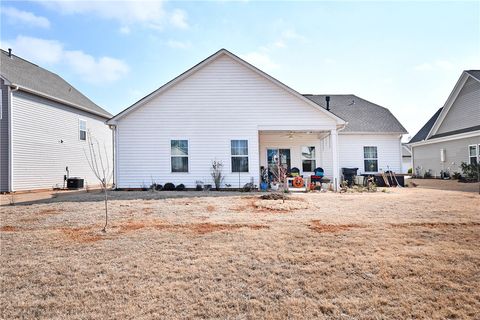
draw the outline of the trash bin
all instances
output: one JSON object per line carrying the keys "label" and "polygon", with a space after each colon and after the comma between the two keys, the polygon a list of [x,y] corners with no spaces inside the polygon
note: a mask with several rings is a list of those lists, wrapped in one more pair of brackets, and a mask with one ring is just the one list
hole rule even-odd
{"label": "trash bin", "polygon": [[348,185],[348,186],[352,186],[354,182],[354,178],[357,174],[358,168],[342,168],[342,173],[344,182],[345,181],[347,181]]}

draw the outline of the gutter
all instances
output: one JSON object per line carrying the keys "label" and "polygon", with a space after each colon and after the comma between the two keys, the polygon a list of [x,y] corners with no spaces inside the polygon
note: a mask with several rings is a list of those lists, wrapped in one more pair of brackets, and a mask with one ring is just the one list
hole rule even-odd
{"label": "gutter", "polygon": [[109,127],[112,131],[112,168],[112,176],[113,180],[112,189],[114,190],[117,188],[116,183],[117,180],[116,175],[117,170],[116,169],[116,153],[117,149],[116,142],[116,134],[117,126],[112,124],[108,124]]}
{"label": "gutter", "polygon": [[16,85],[8,85],[8,101],[7,105],[8,113],[8,144],[9,150],[8,161],[9,165],[8,170],[8,188],[9,192],[13,192],[13,148],[12,125],[12,92],[18,91],[19,87]]}
{"label": "gutter", "polygon": [[50,95],[31,89],[12,83],[10,86],[14,86],[17,88],[13,91],[15,91],[19,90],[34,94],[41,97],[73,107],[89,113],[92,114],[99,116],[106,119],[110,119],[110,115],[105,114],[91,110],[77,104],[72,103],[62,99],[54,97]]}

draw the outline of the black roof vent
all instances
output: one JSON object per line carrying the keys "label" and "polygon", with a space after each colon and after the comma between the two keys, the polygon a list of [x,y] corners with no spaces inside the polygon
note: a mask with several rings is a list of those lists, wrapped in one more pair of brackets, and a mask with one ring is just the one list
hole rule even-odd
{"label": "black roof vent", "polygon": [[326,110],[329,111],[330,111],[330,96],[326,96],[325,98],[326,102]]}
{"label": "black roof vent", "polygon": [[8,55],[11,59],[12,57],[12,49],[10,48],[8,48]]}

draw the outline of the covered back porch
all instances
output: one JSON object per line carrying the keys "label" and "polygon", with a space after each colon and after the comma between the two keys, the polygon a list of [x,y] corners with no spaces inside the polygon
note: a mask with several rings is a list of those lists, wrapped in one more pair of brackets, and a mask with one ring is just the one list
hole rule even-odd
{"label": "covered back porch", "polygon": [[[307,179],[314,174],[316,168],[322,168],[324,172],[324,177],[330,180],[334,189],[337,190],[340,182],[340,172],[338,154],[338,129],[318,128],[294,128],[286,130],[270,129],[265,129],[259,130],[259,156],[260,174],[263,168],[272,170],[279,159],[281,165],[289,171],[295,168],[299,170],[300,175]],[[261,176],[259,181],[262,181]]]}

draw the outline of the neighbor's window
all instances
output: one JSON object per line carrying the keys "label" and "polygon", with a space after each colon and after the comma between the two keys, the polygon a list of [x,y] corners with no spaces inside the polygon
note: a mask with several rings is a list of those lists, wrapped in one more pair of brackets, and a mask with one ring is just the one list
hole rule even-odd
{"label": "neighbor's window", "polygon": [[232,172],[249,172],[248,155],[248,140],[231,140],[231,158]]}
{"label": "neighbor's window", "polygon": [[469,148],[469,163],[472,164],[477,164],[478,162],[480,145],[479,144],[478,149],[476,145],[470,145]]}
{"label": "neighbor's window", "polygon": [[171,172],[188,172],[188,140],[171,140]]}
{"label": "neighbor's window", "polygon": [[365,146],[364,149],[364,171],[367,172],[378,172],[378,164],[377,147],[375,146]]}
{"label": "neighbor's window", "polygon": [[79,139],[85,141],[86,141],[87,137],[87,122],[84,120],[79,120]]}
{"label": "neighbor's window", "polygon": [[316,157],[315,148],[314,146],[311,146],[307,147],[302,147],[302,168],[303,172],[314,172],[314,171],[316,167]]}

